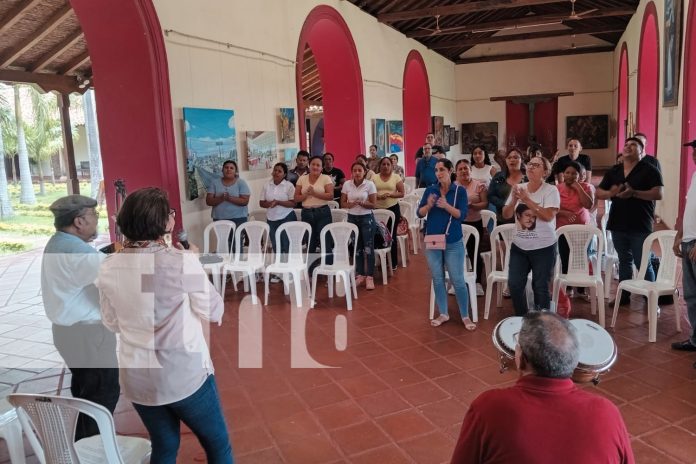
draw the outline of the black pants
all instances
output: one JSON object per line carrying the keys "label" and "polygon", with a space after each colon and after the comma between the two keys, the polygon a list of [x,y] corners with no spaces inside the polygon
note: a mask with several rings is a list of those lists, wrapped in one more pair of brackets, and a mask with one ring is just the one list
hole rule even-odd
{"label": "black pants", "polygon": [[[473,259],[476,259],[476,282],[481,284],[481,279],[483,271],[483,262],[479,252],[475,258],[474,255],[474,249],[475,245],[474,241],[474,237],[470,237],[466,244],[466,250],[467,254],[473,265]],[[467,225],[472,226],[478,231],[479,235],[479,251],[481,245],[481,240],[483,237],[483,226],[482,220],[471,222],[462,222]]]}
{"label": "black pants", "polygon": [[[391,258],[393,267],[397,267],[398,261],[398,247],[397,230],[401,217],[400,206],[398,203],[386,209],[393,212],[395,216],[395,222],[393,226],[393,233],[391,249]],[[387,224],[388,228],[391,225]]]}
{"label": "black pants", "polygon": [[[316,254],[320,244],[320,235],[323,228],[327,225],[332,223],[332,215],[328,206],[322,206],[313,208],[303,208],[301,214],[302,221],[308,223],[311,227],[311,235],[309,243],[309,269],[310,277],[313,270],[319,263],[319,258],[321,256]],[[326,245],[328,250],[333,250],[333,241],[330,235],[327,235]],[[331,252],[327,252],[326,263],[333,264],[333,256]]]}
{"label": "black pants", "polygon": [[[71,373],[71,392],[74,397],[91,401],[106,407],[113,415],[120,393],[116,353],[116,337],[101,323],[87,325],[78,324],[71,326],[65,326],[53,325],[53,333],[54,343],[59,353],[65,361]],[[75,440],[99,434],[98,427],[92,419],[84,415],[80,415],[76,427]]]}

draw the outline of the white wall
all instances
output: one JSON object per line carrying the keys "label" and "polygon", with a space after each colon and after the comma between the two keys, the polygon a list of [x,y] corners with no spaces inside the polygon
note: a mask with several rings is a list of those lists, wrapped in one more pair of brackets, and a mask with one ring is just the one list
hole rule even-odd
{"label": "white wall", "polygon": [[[454,125],[456,121],[454,64],[363,12],[349,2],[337,0],[321,2],[314,0],[196,0],[154,0],[162,28],[265,52],[291,60],[296,57],[300,30],[309,12],[319,4],[329,5],[339,12],[351,30],[358,54],[364,83],[365,147],[372,143],[371,119],[375,118],[402,119],[402,83],[405,60],[411,49],[419,50],[426,64],[430,82],[432,115],[444,115],[446,124]],[[238,137],[238,150],[244,149],[243,134],[249,130],[277,130],[275,116],[278,107],[296,107],[295,68],[292,63],[256,53],[210,43],[169,33],[165,38],[168,57],[172,102],[175,120],[177,152],[182,160],[178,167],[182,199],[185,194],[182,137],[182,107],[225,108],[234,110]],[[210,220],[210,211],[202,199],[192,201],[183,200],[184,224],[195,241],[200,242],[202,229]],[[265,173],[241,173],[253,190],[249,210],[257,209],[260,190],[266,178]],[[457,147],[452,147],[451,156],[456,156]]]}
{"label": "white wall", "polygon": [[[558,98],[558,148],[562,148],[566,138],[566,117],[573,115],[608,114],[613,116],[613,86],[612,53],[603,53],[560,57],[552,57],[457,65],[455,71],[457,98],[457,123],[498,122],[500,146],[506,146],[506,101],[490,102],[491,97],[569,92],[574,92],[574,96]],[[609,149],[598,150],[582,150],[593,157],[593,165],[600,167],[612,164],[616,144],[615,137],[610,129]]]}

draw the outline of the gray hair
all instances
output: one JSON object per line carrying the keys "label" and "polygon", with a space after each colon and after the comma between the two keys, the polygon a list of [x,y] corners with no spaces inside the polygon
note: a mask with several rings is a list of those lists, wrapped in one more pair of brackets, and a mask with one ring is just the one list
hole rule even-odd
{"label": "gray hair", "polygon": [[579,343],[575,329],[568,321],[554,313],[535,311],[530,311],[524,316],[518,342],[526,359],[538,376],[552,378],[569,378],[578,364],[579,354]]}

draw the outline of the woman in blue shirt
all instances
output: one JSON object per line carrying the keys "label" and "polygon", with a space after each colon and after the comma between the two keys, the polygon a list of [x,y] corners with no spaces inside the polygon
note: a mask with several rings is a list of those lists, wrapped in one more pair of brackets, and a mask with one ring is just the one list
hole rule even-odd
{"label": "woman in blue shirt", "polygon": [[237,163],[232,160],[228,160],[223,163],[223,177],[214,179],[207,188],[206,204],[212,207],[212,216],[213,220],[229,220],[235,222],[238,226],[247,221],[248,217],[248,206],[250,195],[250,190],[247,184],[243,179],[239,178]]}
{"label": "woman in blue shirt", "polygon": [[448,306],[447,302],[448,298],[444,273],[446,268],[450,281],[453,284],[463,323],[467,330],[475,330],[476,326],[471,320],[468,312],[469,302],[469,297],[464,276],[464,268],[465,248],[462,239],[461,220],[467,216],[468,204],[466,189],[451,183],[451,175],[453,171],[453,164],[447,159],[443,158],[437,161],[435,168],[435,173],[438,183],[426,189],[420,202],[417,214],[421,217],[429,216],[426,223],[426,235],[446,234],[446,246],[445,250],[426,249],[426,256],[431,273],[436,302],[440,315],[435,319],[431,320],[431,325],[436,327],[449,320]]}

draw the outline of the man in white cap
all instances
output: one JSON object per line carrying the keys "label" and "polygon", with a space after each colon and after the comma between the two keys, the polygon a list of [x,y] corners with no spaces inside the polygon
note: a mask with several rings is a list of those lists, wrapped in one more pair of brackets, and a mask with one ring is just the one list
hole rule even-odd
{"label": "man in white cap", "polygon": [[[675,255],[682,258],[682,270],[684,297],[687,307],[687,312],[692,331],[689,339],[680,342],[676,342],[671,345],[675,350],[696,352],[696,213],[696,172],[692,177],[686,199],[685,209],[678,217],[676,226],[677,232],[673,247]],[[692,148],[692,158],[696,164],[696,139],[683,145]],[[693,367],[696,368],[696,362]]]}
{"label": "man in white cap", "polygon": [[[71,371],[71,391],[73,396],[95,402],[114,412],[120,393],[117,364],[115,335],[102,325],[98,290],[94,284],[104,255],[88,244],[96,237],[98,223],[97,200],[81,195],[69,195],[55,201],[50,207],[53,214],[56,232],[48,241],[44,251],[41,273],[43,303],[47,315],[53,324],[52,331],[55,346]],[[76,440],[100,433],[95,423],[91,418],[81,415],[78,420],[75,436]]]}

